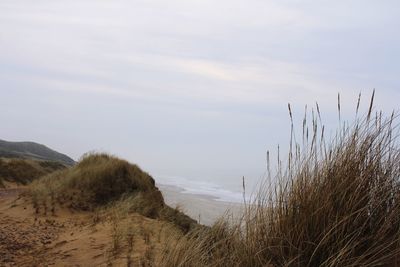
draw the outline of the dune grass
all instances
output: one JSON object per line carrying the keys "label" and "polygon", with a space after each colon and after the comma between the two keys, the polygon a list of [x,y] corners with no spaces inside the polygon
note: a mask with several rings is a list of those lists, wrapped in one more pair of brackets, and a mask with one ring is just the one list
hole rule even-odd
{"label": "dune grass", "polygon": [[[372,101],[367,115],[348,126],[343,126],[329,143],[324,140],[324,129],[318,130],[319,109],[312,121],[312,134],[303,136],[304,144],[301,146],[292,139],[286,168],[278,159],[278,172],[265,181],[251,203],[246,203],[246,210],[239,221],[232,221],[227,217],[223,218],[210,228],[196,230],[181,238],[176,242],[172,242],[161,260],[163,266],[395,266],[399,265],[400,247],[400,153],[398,136],[397,117],[393,114],[385,119],[380,112],[373,116]],[[308,133],[305,119],[303,132]]]}
{"label": "dune grass", "polygon": [[39,198],[46,198],[53,194],[59,202],[67,202],[75,208],[85,210],[93,210],[95,207],[105,205],[120,198],[125,195],[142,192],[155,195],[152,196],[155,204],[162,205],[163,201],[161,194],[155,187],[153,178],[149,175],[141,170],[138,166],[127,163],[129,162],[104,154],[85,155],[80,162],[74,167],[48,175],[36,181],[31,184],[31,194]]}
{"label": "dune grass", "polygon": [[108,215],[118,212],[119,216],[126,216],[131,213],[135,212],[150,218],[155,218],[164,220],[173,223],[185,232],[195,226],[195,221],[189,217],[165,204],[162,194],[156,186],[153,178],[137,166],[119,158],[106,154],[88,154],[83,157],[78,164],[71,168],[50,174],[35,181],[31,184],[29,194],[31,197],[34,205],[38,212],[44,207],[51,206],[54,208],[55,203],[59,203],[62,206],[78,210],[89,211],[95,211],[95,217],[99,217],[102,213],[104,217],[111,217]]}
{"label": "dune grass", "polygon": [[15,183],[21,185],[26,185],[38,178],[42,176],[58,170],[64,169],[66,167],[60,163],[56,162],[44,161],[39,161],[23,159],[4,159],[0,158],[0,187],[4,187],[4,181]]}

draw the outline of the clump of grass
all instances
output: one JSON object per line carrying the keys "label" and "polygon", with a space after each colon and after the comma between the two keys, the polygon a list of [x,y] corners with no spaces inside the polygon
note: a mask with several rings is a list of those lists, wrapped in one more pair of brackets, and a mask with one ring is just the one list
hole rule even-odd
{"label": "clump of grass", "polygon": [[117,200],[126,195],[133,195],[141,193],[153,196],[152,200],[160,205],[163,205],[163,199],[161,194],[155,186],[154,179],[149,175],[141,170],[138,166],[130,164],[126,161],[104,154],[92,154],[84,156],[80,162],[72,168],[46,176],[31,184],[31,194],[47,198],[53,195],[60,203],[69,202],[71,207],[84,210],[92,210],[99,206],[103,206]]}
{"label": "clump of grass", "polygon": [[239,222],[231,222],[225,217],[209,229],[205,228],[191,233],[170,246],[162,261],[165,266],[353,266],[395,266],[399,263],[400,247],[400,153],[396,115],[384,118],[381,113],[373,115],[372,102],[367,115],[350,126],[342,126],[337,135],[329,144],[324,139],[324,128],[317,130],[320,117],[318,105],[316,116],[312,121],[310,141],[306,136],[302,152],[299,145],[292,140],[287,166],[284,170],[281,161],[275,178],[265,182],[251,204],[246,206],[246,210]]}
{"label": "clump of grass", "polygon": [[115,215],[110,218],[112,218],[111,222],[112,230],[112,245],[111,249],[114,255],[118,254],[121,248],[123,239],[125,234],[124,233],[124,229],[122,225],[120,223],[120,218],[117,213]]}

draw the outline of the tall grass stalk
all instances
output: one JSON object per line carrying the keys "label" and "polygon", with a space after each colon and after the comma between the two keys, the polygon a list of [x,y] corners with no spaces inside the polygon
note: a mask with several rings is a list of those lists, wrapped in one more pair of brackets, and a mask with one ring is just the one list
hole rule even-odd
{"label": "tall grass stalk", "polygon": [[[303,145],[298,144],[293,137],[293,127],[288,163],[284,169],[279,155],[278,162],[279,169],[271,179],[266,180],[250,205],[246,205],[246,210],[238,222],[231,222],[226,216],[209,229],[205,228],[192,232],[171,245],[162,259],[163,264],[167,266],[395,266],[399,265],[400,247],[400,157],[397,117],[394,113],[385,118],[381,113],[374,113],[373,104],[373,94],[368,112],[365,117],[358,117],[360,99],[357,104],[355,123],[350,125],[342,123],[340,100],[338,95],[338,108],[341,126],[336,135],[330,142],[325,141],[324,127],[320,127],[321,116],[318,104],[316,114],[312,112],[311,131],[307,126],[307,117],[303,121]],[[293,126],[291,109],[289,104],[290,119]],[[269,153],[267,153],[269,170]]]}

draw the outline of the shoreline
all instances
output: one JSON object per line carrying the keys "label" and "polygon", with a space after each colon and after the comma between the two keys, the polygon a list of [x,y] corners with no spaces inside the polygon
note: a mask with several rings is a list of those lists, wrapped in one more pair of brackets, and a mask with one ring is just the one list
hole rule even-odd
{"label": "shoreline", "polygon": [[238,218],[243,210],[244,206],[243,203],[239,203],[224,201],[220,200],[217,196],[213,196],[204,194],[197,194],[185,193],[184,189],[178,186],[171,185],[157,184],[157,186],[163,195],[165,203],[173,208],[178,207],[186,214],[200,223],[206,225],[210,226],[220,218],[226,215],[232,216],[232,218]]}

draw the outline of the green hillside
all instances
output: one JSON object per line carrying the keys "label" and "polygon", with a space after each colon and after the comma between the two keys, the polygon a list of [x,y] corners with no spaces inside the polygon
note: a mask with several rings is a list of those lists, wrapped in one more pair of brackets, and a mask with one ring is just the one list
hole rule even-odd
{"label": "green hillside", "polygon": [[36,143],[32,142],[12,142],[0,140],[0,157],[7,158],[15,158],[28,159],[48,161],[53,161],[61,163],[68,166],[71,166],[75,164],[75,161],[71,158],[65,155],[51,149],[41,144]]}

